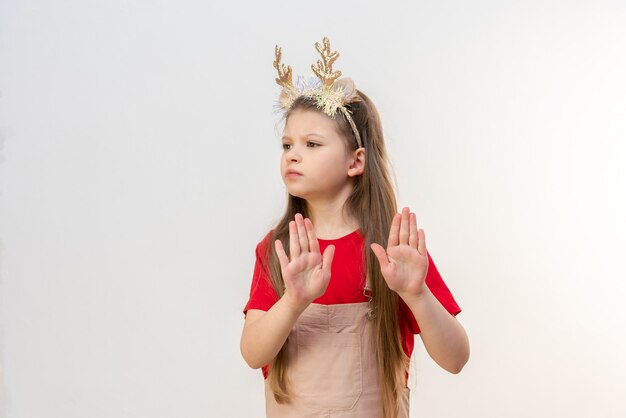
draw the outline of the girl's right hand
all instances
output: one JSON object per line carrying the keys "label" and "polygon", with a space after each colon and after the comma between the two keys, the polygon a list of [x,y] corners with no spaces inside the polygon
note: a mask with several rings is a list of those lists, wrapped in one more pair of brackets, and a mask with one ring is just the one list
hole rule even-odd
{"label": "girl's right hand", "polygon": [[275,247],[280,263],[285,286],[285,296],[296,309],[305,309],[312,301],[325,294],[331,275],[331,264],[335,249],[334,245],[329,245],[324,252],[323,257],[320,253],[319,245],[310,220],[297,213],[294,221],[290,221],[289,225],[290,245],[289,243],[290,257],[288,257],[280,240],[275,240]]}

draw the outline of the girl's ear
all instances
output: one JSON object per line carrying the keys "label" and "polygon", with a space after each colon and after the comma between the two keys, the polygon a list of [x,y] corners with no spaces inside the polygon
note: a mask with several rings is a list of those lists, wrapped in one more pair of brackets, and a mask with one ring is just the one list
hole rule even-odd
{"label": "girl's ear", "polygon": [[363,173],[365,164],[365,149],[361,147],[354,151],[352,157],[352,161],[349,167],[348,176],[352,177],[360,175]]}

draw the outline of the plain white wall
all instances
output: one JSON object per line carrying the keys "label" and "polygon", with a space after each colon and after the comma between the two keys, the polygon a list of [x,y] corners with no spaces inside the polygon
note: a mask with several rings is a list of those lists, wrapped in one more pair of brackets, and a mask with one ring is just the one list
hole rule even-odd
{"label": "plain white wall", "polygon": [[311,3],[174,1],[5,1],[0,4],[0,107],[1,277],[0,418],[195,417],[264,417],[262,372],[248,368],[239,353],[239,340],[252,271],[255,245],[282,212],[285,194],[278,170],[279,139],[272,106],[279,92],[272,63],[275,43],[283,46],[283,60],[307,77],[318,55],[312,45],[326,35],[341,56],[335,65],[373,99],[380,111],[400,191],[399,203],[415,210],[435,263],[464,311],[458,317],[471,336],[471,359],[460,375],[451,375],[434,364],[417,337],[411,409],[412,417],[625,417],[626,410],[625,272],[622,255],[626,247],[626,4],[622,1],[559,1],[315,2]]}

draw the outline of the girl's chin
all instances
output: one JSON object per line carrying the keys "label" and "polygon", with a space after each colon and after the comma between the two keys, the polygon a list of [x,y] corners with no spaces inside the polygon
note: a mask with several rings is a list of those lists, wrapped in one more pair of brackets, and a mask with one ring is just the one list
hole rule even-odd
{"label": "girl's chin", "polygon": [[288,194],[292,196],[307,200],[328,200],[338,196],[338,192],[332,193],[333,192],[314,191],[316,192],[302,188],[295,187],[291,187],[286,187]]}
{"label": "girl's chin", "polygon": [[310,197],[310,193],[307,193],[307,191],[302,189],[303,188],[291,187],[286,187],[288,193],[292,196],[300,198],[305,199],[308,197]]}
{"label": "girl's chin", "polygon": [[288,193],[292,196],[304,199],[306,198],[306,194],[299,191],[288,190]]}

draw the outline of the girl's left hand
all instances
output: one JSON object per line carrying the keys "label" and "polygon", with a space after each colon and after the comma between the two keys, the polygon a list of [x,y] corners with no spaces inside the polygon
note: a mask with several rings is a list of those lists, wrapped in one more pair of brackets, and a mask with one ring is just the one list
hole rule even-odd
{"label": "girl's left hand", "polygon": [[371,248],[375,254],[380,264],[382,274],[390,289],[396,292],[404,299],[408,297],[420,297],[427,289],[425,279],[428,268],[428,258],[424,230],[417,228],[416,215],[412,213],[406,207],[402,209],[402,214],[396,213],[392,221],[386,250],[380,245],[376,243],[371,243]]}

